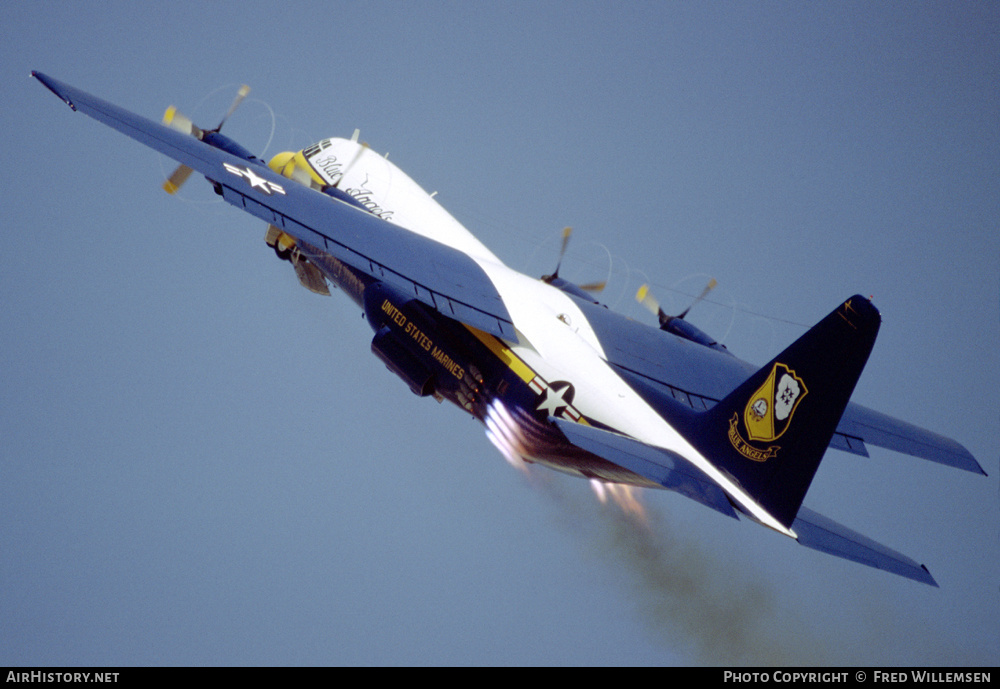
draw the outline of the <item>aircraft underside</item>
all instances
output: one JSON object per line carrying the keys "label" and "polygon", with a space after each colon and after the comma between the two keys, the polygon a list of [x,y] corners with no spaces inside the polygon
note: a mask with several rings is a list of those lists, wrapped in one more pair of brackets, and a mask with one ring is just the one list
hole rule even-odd
{"label": "aircraft underside", "polygon": [[371,346],[372,352],[416,394],[452,403],[481,422],[491,443],[511,462],[523,461],[589,479],[659,489],[665,487],[570,443],[547,419],[554,417],[586,424],[598,424],[582,415],[573,405],[573,385],[564,381],[547,381],[535,372],[501,340],[435,312],[312,245],[301,242],[290,252],[279,252],[279,256],[291,262],[308,261],[361,308],[375,333]]}

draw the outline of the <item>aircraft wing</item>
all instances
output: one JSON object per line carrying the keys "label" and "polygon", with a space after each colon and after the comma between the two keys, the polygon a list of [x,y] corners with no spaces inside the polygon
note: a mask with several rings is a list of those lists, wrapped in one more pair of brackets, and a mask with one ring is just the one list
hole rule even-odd
{"label": "aircraft wing", "polygon": [[489,277],[473,259],[454,248],[398,227],[358,208],[283,178],[261,164],[246,160],[119,107],[41,73],[31,73],[70,106],[197,171],[216,184],[225,201],[276,226],[297,239],[324,249],[330,255],[418,300],[449,317],[509,341],[517,341],[510,314]]}

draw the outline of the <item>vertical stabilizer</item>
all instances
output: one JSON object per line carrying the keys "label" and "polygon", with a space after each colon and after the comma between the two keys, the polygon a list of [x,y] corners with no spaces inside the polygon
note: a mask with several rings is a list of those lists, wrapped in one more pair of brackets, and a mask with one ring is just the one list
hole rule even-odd
{"label": "vertical stabilizer", "polygon": [[846,301],[765,366],[758,371],[709,411],[691,417],[689,440],[741,485],[757,502],[786,527],[792,524],[871,351],[881,322],[880,315],[867,298],[855,296]]}

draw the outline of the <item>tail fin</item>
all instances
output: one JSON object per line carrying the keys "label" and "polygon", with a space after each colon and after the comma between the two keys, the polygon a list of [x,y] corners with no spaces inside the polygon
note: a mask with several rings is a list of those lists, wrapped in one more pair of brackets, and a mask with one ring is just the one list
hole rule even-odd
{"label": "tail fin", "polygon": [[792,524],[872,349],[880,324],[880,315],[868,299],[856,295],[845,302],[711,409],[692,420],[694,427],[689,439],[721,469],[730,474],[757,502],[786,527]]}

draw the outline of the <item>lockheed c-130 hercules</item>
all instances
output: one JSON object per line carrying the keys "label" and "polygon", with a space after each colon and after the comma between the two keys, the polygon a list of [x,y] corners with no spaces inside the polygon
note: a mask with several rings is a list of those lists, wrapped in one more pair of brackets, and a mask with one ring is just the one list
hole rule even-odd
{"label": "lockheed c-130 hercules", "polygon": [[[38,72],[31,73],[68,105],[174,159],[180,164],[163,186],[174,193],[194,171],[204,176],[223,200],[267,222],[266,241],[311,291],[326,295],[334,284],[361,308],[374,333],[370,350],[416,394],[452,403],[482,422],[489,440],[509,459],[533,463],[600,482],[674,490],[730,517],[744,516],[815,549],[932,585],[936,582],[924,566],[803,506],[803,499],[828,447],[865,456],[869,444],[985,475],[970,452],[955,441],[849,401],[876,338],[881,318],[868,298],[851,296],[762,368],[740,360],[683,316],[668,316],[643,289],[638,296],[659,316],[659,329],[627,318],[597,303],[585,289],[553,274],[537,279],[512,270],[395,165],[353,138],[324,140],[302,151],[281,153],[265,162],[216,129],[201,129],[171,107],[160,125]],[[222,123],[247,94],[244,86]]]}

